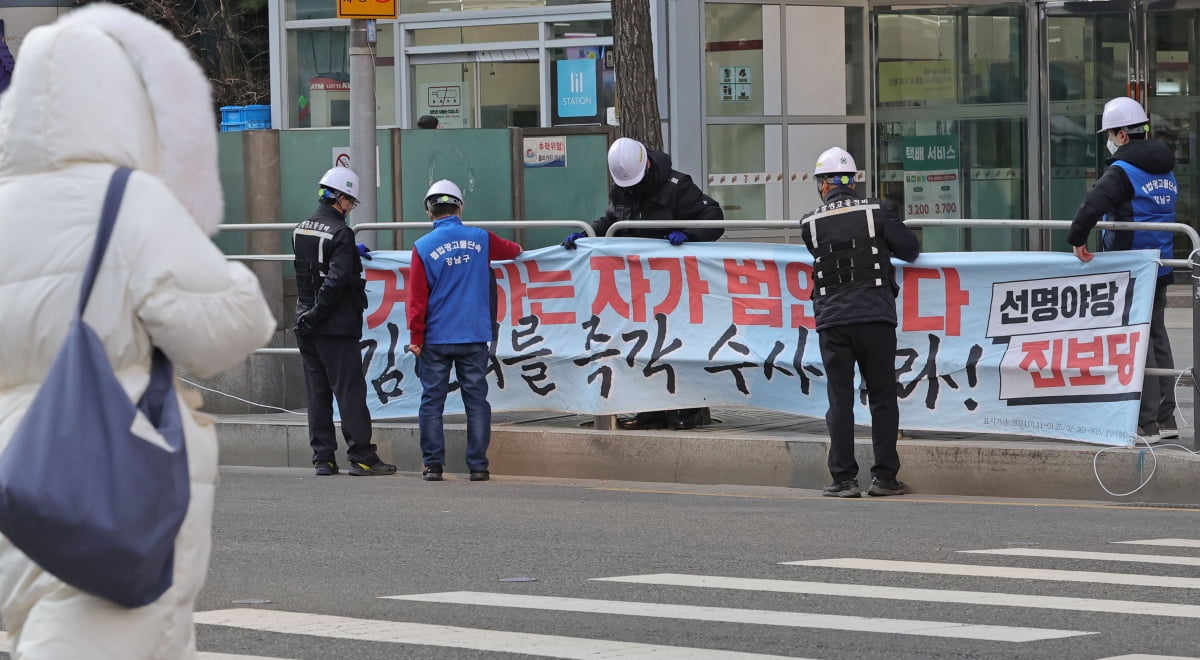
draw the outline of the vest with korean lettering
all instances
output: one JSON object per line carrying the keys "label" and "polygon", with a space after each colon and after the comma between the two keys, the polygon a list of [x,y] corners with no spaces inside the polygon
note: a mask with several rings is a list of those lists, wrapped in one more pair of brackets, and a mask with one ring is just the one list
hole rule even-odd
{"label": "vest with korean lettering", "polygon": [[414,242],[414,249],[421,259],[429,289],[426,311],[425,344],[454,344],[491,342],[494,336],[495,282],[489,261],[490,239],[487,230],[463,225],[459,216],[449,216],[435,221],[434,230]]}
{"label": "vest with korean lettering", "polygon": [[884,219],[876,215],[881,209],[878,199],[843,199],[820,207],[802,220],[802,231],[814,257],[814,281],[813,296],[814,300],[845,290],[857,288],[885,288],[893,292],[894,283],[890,262],[891,255],[884,236],[882,224]]}
{"label": "vest with korean lettering", "polygon": [[[1119,167],[1126,173],[1134,192],[1131,204],[1134,222],[1176,222],[1175,208],[1178,192],[1178,186],[1173,173],[1153,174],[1122,160],[1114,160],[1111,165]],[[1132,249],[1156,249],[1164,259],[1173,259],[1173,233],[1168,231],[1134,231]],[[1102,234],[1102,244],[1107,247],[1111,245],[1111,237],[1114,233],[1106,229]],[[1168,266],[1160,266],[1157,276],[1161,277],[1172,272],[1172,268]]]}

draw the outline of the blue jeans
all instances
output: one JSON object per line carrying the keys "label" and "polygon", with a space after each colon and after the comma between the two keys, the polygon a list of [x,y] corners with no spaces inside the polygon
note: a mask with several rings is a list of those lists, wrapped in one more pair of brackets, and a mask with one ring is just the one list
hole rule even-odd
{"label": "blue jeans", "polygon": [[467,418],[467,437],[466,460],[469,471],[487,470],[489,463],[486,454],[490,441],[491,408],[487,400],[488,386],[486,377],[489,361],[488,343],[469,343],[464,344],[425,344],[416,365],[423,390],[419,413],[420,442],[424,465],[445,464],[445,439],[443,425],[444,404],[449,388],[450,369],[454,366]]}

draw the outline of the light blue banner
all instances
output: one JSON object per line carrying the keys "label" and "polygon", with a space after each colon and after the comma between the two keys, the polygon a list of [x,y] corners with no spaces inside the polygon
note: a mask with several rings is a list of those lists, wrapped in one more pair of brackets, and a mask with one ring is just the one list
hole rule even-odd
{"label": "light blue banner", "polygon": [[[811,306],[811,256],[804,247],[746,243],[689,243],[679,248],[651,239],[581,239],[573,252],[558,246],[527,252],[515,261],[495,263],[499,298],[499,337],[494,346],[489,399],[496,411],[543,410],[593,415],[700,406],[750,407],[823,418],[827,407],[824,373]],[[921,256],[915,264],[897,263],[902,292],[897,300],[900,323],[896,367],[900,386],[901,428],[1031,435],[1117,445],[1133,444],[1157,263],[1154,251],[1101,253],[1089,264],[1062,253],[938,253]],[[363,341],[369,404],[374,419],[415,417],[421,396],[413,356],[406,352],[405,292],[410,253],[376,251],[367,265],[369,303]],[[869,425],[869,413],[861,396],[856,421]],[[461,400],[452,392],[446,411],[461,412]]]}

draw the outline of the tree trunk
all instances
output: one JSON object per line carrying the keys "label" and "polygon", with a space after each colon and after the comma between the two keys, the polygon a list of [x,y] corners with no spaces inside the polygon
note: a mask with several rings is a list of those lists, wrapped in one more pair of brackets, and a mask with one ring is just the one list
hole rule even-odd
{"label": "tree trunk", "polygon": [[613,0],[614,40],[617,106],[621,133],[626,137],[639,140],[649,148],[659,150],[663,148],[655,71],[649,0]]}

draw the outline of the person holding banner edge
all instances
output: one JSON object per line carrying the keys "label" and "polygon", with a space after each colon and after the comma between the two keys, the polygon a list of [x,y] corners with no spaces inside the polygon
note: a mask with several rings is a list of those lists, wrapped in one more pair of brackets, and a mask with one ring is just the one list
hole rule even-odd
{"label": "person holding banner edge", "polygon": [[802,238],[814,257],[812,298],[821,354],[826,374],[829,405],[826,418],[830,440],[828,463],[833,482],[822,490],[825,497],[861,497],[854,447],[855,363],[860,369],[870,404],[874,463],[868,496],[904,495],[909,488],[896,478],[901,467],[897,450],[899,414],[895,367],[897,314],[895,300],[899,291],[891,256],[911,263],[921,254],[917,236],[900,221],[892,204],[885,200],[858,197],[854,190],[857,169],[853,157],[843,149],[835,146],[820,154],[814,172],[823,205],[801,218]]}
{"label": "person holding banner edge", "polygon": [[[618,138],[610,147],[608,154],[608,168],[614,183],[609,192],[610,204],[604,215],[592,224],[597,236],[604,236],[611,225],[622,220],[724,220],[723,211],[717,202],[703,193],[690,176],[673,169],[670,156],[664,152],[647,148],[641,142],[628,138]],[[618,420],[619,428],[630,430],[673,428],[684,431],[710,422],[708,407],[683,409],[638,412],[633,418]],[[663,239],[676,246],[692,241],[710,242],[718,240],[724,233],[724,228],[677,228],[653,226],[643,228],[618,230],[617,236]],[[577,240],[587,235],[577,231],[568,236],[561,244],[568,249],[575,249]]]}
{"label": "person holding banner edge", "polygon": [[455,371],[467,419],[466,459],[470,481],[487,481],[490,477],[487,450],[490,444],[491,407],[487,400],[488,386],[486,378],[490,359],[490,344],[496,337],[497,298],[495,277],[489,262],[516,258],[523,247],[483,228],[464,226],[460,216],[464,204],[461,189],[448,179],[432,183],[424,200],[427,215],[434,224],[433,230],[414,243],[409,274],[407,318],[411,339],[407,349],[417,357],[417,374],[423,388],[418,418],[424,481],[442,481],[445,461],[443,416],[451,369]]}
{"label": "person holding banner edge", "polygon": [[[1106,103],[1102,112],[1100,133],[1107,133],[1107,147],[1112,157],[1106,161],[1107,168],[1086,194],[1068,230],[1067,240],[1080,260],[1086,262],[1094,257],[1085,245],[1090,231],[1101,219],[1130,222],[1176,222],[1175,208],[1179,190],[1174,176],[1175,156],[1165,144],[1147,139],[1150,127],[1148,116],[1139,102],[1129,97],[1117,97]],[[1147,376],[1143,380],[1137,435],[1152,445],[1163,439],[1180,437],[1174,416],[1177,407],[1172,378]],[[1174,368],[1173,357],[1165,322],[1166,292],[1174,278],[1171,266],[1161,265],[1155,285],[1150,328],[1150,345],[1147,351],[1145,368]],[[1103,251],[1150,249],[1158,251],[1163,259],[1173,258],[1173,234],[1168,231],[1104,230],[1101,235],[1101,247]]]}

